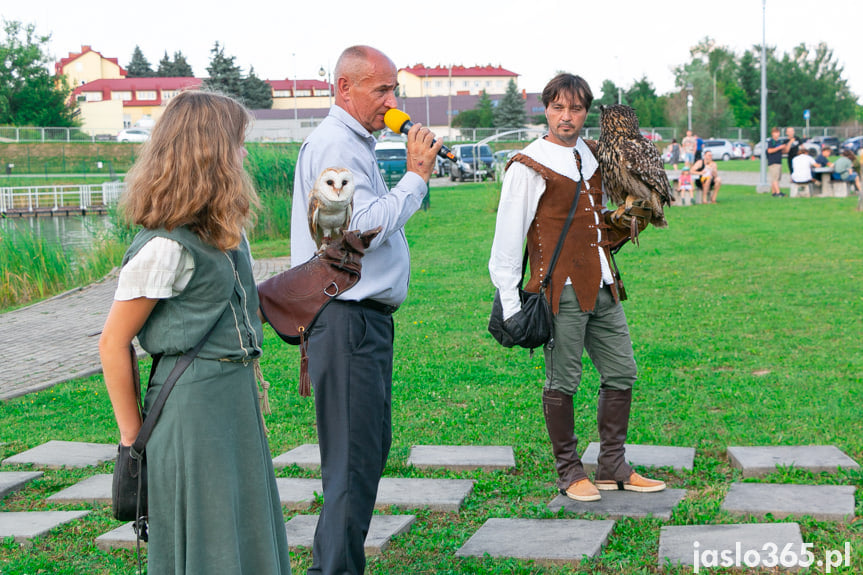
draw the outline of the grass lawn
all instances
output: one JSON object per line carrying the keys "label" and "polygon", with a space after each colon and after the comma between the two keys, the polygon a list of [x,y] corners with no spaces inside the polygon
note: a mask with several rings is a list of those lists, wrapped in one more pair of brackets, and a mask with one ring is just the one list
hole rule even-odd
{"label": "grass lawn", "polygon": [[[625,304],[640,371],[631,418],[629,443],[696,447],[693,472],[650,471],[688,494],[668,522],[652,519],[619,519],[602,554],[577,566],[539,565],[528,561],[456,558],[454,554],[487,519],[497,517],[544,518],[575,516],[548,512],[546,505],[555,495],[553,460],[541,413],[542,355],[500,348],[485,330],[493,293],[486,269],[494,224],[497,189],[494,183],[432,189],[431,210],[414,215],[407,228],[413,258],[410,297],[397,314],[393,395],[394,442],[385,476],[475,478],[475,490],[460,511],[440,514],[416,509],[417,522],[380,556],[370,558],[367,572],[384,574],[491,573],[656,573],[660,526],[746,522],[719,509],[730,484],[742,478],[727,462],[727,446],[832,444],[863,464],[863,355],[860,342],[863,335],[863,214],[855,211],[857,198],[780,200],[755,193],[752,187],[724,186],[719,205],[669,208],[667,229],[643,232],[640,247],[627,246],[618,258],[630,298]],[[50,470],[27,488],[0,501],[0,511],[93,508],[93,513],[36,541],[27,552],[9,540],[0,543],[0,574],[135,573],[134,553],[97,551],[92,539],[117,525],[106,506],[63,506],[46,503],[44,498],[96,472],[110,473],[111,464],[95,470]],[[100,375],[0,403],[0,457],[7,457],[51,439],[114,443],[118,436]],[[274,411],[267,421],[272,452],[276,455],[316,439],[313,401],[297,396],[298,349],[283,343],[267,328],[263,366]],[[799,518],[804,541],[813,543],[816,558],[851,541],[853,565],[832,572],[863,573],[863,473],[849,470],[831,476],[783,468],[762,481],[781,483],[854,484],[857,488],[855,521],[843,524]],[[404,464],[414,444],[512,445],[518,468],[510,473],[417,471]],[[576,427],[583,446],[598,439],[595,421],[598,374],[588,362],[576,403]],[[302,574],[311,562],[310,550],[292,556],[294,571]],[[315,477],[315,473],[294,468],[277,472],[284,477]],[[282,255],[271,243],[263,253]],[[672,567],[663,573],[692,572]]]}

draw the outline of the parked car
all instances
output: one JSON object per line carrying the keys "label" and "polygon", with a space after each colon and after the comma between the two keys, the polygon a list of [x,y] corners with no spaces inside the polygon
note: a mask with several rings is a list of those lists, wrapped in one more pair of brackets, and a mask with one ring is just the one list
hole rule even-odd
{"label": "parked car", "polygon": [[801,144],[801,148],[808,150],[814,150],[818,153],[821,153],[823,147],[828,145],[831,149],[831,155],[838,155],[840,147],[840,143],[838,137],[828,136],[819,136],[817,137],[813,137]]}
{"label": "parked car", "polygon": [[642,129],[640,132],[642,136],[651,141],[662,141],[662,137],[659,133],[646,130]]}
{"label": "parked car", "polygon": [[470,179],[479,178],[483,180],[487,178],[494,178],[494,159],[490,147],[485,144],[480,145],[472,144],[461,144],[452,146],[452,151],[457,160],[450,167],[450,178],[453,182],[457,180],[464,181]]}
{"label": "parked car", "polygon": [[150,137],[150,133],[148,130],[141,128],[126,128],[128,129],[121,130],[116,138],[118,142],[144,142],[148,141]]}
{"label": "parked car", "polygon": [[746,142],[740,141],[733,142],[734,156],[732,156],[736,159],[748,159],[752,157],[753,153],[752,147]]}
{"label": "parked car", "polygon": [[861,149],[863,149],[863,136],[859,136],[855,137],[849,138],[842,142],[841,148],[850,150],[856,154],[860,153]]}
{"label": "parked car", "polygon": [[502,149],[504,150],[499,150],[493,153],[493,156],[496,167],[497,166],[505,167],[509,159],[521,150],[507,149]]}
{"label": "parked car", "polygon": [[407,148],[405,143],[397,141],[379,141],[375,147],[375,154],[379,169],[384,180],[388,187],[394,185],[404,176],[407,170]]}
{"label": "parked car", "polygon": [[702,154],[710,150],[715,161],[721,160],[727,161],[734,157],[734,147],[731,141],[723,139],[711,139],[703,141]]}

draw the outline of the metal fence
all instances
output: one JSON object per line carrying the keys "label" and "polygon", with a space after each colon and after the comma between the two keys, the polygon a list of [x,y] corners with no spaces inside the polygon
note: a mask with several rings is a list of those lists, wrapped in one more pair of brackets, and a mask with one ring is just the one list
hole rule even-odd
{"label": "metal fence", "polygon": [[24,211],[31,212],[71,208],[90,209],[96,207],[108,206],[117,202],[125,187],[124,182],[107,182],[102,184],[88,185],[60,185],[9,187],[0,187],[0,213],[4,214],[11,211]]}
{"label": "metal fence", "polygon": [[115,135],[100,133],[82,128],[18,127],[0,126],[0,143],[23,143],[46,142],[82,142],[115,141]]}

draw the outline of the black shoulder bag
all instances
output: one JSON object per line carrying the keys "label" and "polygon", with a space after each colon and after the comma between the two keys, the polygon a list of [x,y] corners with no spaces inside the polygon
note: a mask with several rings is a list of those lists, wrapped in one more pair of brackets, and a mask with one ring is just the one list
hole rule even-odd
{"label": "black shoulder bag", "polygon": [[562,250],[563,244],[573,219],[581,192],[582,176],[577,184],[577,190],[568,215],[548,268],[548,272],[541,282],[539,293],[529,292],[522,289],[525,271],[528,261],[528,251],[526,246],[524,254],[521,279],[518,286],[521,309],[508,319],[504,320],[499,288],[495,294],[488,329],[497,342],[506,347],[517,346],[532,350],[543,345],[554,347],[553,330],[553,315],[545,292],[552,277],[552,273]]}

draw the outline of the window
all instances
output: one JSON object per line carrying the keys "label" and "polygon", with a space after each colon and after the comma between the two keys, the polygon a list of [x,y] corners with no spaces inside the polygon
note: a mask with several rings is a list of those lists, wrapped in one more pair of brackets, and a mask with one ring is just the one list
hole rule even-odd
{"label": "window", "polygon": [[275,90],[274,93],[274,97],[277,98],[287,98],[291,97],[291,91],[289,90]]}
{"label": "window", "polygon": [[297,97],[307,97],[312,96],[312,91],[307,89],[308,90],[297,90],[296,93]]}
{"label": "window", "polygon": [[163,90],[162,93],[162,102],[165,102],[177,95],[178,91],[174,90]]}
{"label": "window", "polygon": [[156,100],[156,90],[145,90],[143,91],[136,91],[136,100]]}
{"label": "window", "polygon": [[111,91],[111,99],[114,100],[128,101],[132,99],[131,91]]}
{"label": "window", "polygon": [[85,92],[85,98],[87,102],[99,102],[103,100],[103,96],[102,92]]}
{"label": "window", "polygon": [[330,96],[330,90],[328,89],[316,89],[315,91],[315,95],[320,96]]}

